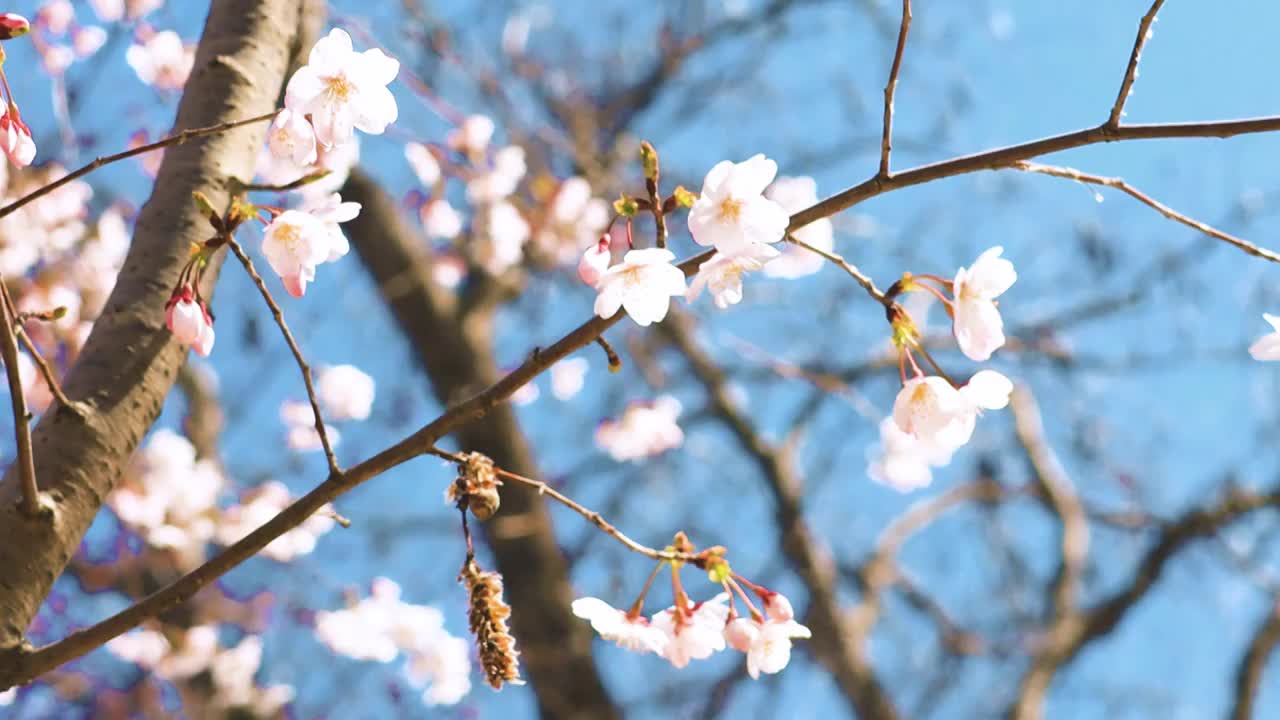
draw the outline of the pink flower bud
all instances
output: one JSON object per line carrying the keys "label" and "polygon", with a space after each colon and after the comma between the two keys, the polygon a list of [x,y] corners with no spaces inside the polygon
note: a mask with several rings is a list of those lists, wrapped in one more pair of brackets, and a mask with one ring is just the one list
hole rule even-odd
{"label": "pink flower bud", "polygon": [[193,288],[189,285],[183,285],[175,291],[166,305],[166,325],[180,343],[191,346],[200,354],[207,357],[211,350],[214,342],[213,320],[203,305],[195,300]]}
{"label": "pink flower bud", "polygon": [[0,13],[0,40],[7,40],[19,37],[28,33],[31,27],[29,22],[24,16],[13,13]]}
{"label": "pink flower bud", "polygon": [[585,251],[578,265],[578,273],[581,280],[590,287],[595,287],[604,273],[608,268],[611,257],[609,236],[605,235],[594,245]]}
{"label": "pink flower bud", "polygon": [[36,147],[30,131],[17,113],[15,107],[10,105],[0,117],[0,140],[3,144],[4,151],[14,165],[18,167],[25,167],[31,164],[36,154]]}
{"label": "pink flower bud", "polygon": [[759,625],[749,618],[745,617],[737,617],[729,622],[725,627],[724,634],[727,644],[734,649],[744,653],[749,652],[758,637],[760,630]]}
{"label": "pink flower bud", "polygon": [[778,622],[786,622],[794,619],[794,612],[791,603],[785,596],[780,593],[774,592],[769,592],[762,595],[766,613],[770,620]]}

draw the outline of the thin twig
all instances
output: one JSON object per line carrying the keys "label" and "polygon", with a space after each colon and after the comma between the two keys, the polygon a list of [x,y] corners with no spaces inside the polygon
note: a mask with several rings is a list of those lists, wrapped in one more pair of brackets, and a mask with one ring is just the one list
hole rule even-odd
{"label": "thin twig", "polygon": [[[540,495],[549,496],[572,510],[621,543],[632,551],[658,561],[671,561],[694,562],[697,556],[691,554],[651,548],[633,540],[604,519],[599,512],[588,509],[557,490],[543,481],[533,479],[495,467],[494,472],[497,476],[536,489]],[[428,447],[425,452],[459,464],[465,463],[467,459],[463,455],[434,447]]]}
{"label": "thin twig", "polygon": [[1280,262],[1280,254],[1219,230],[1205,223],[1185,215],[1152,198],[1126,182],[1122,178],[1100,176],[1082,172],[1073,168],[1021,161],[1013,164],[1014,169],[1074,180],[1080,182],[1110,187],[1122,191],[1154,209],[1168,218],[1197,230],[1209,236],[1232,245],[1251,255],[1273,262]]}
{"label": "thin twig", "polygon": [[910,0],[903,0],[901,23],[896,48],[884,94],[883,129],[878,177],[886,177],[890,175],[889,168],[892,143],[892,130],[894,110],[894,98],[912,16]]}
{"label": "thin twig", "polygon": [[317,181],[329,175],[331,171],[323,169],[306,174],[295,180],[284,184],[274,184],[246,183],[236,180],[236,190],[243,192],[259,191],[264,192],[287,192],[295,190]]}
{"label": "thin twig", "polygon": [[184,143],[193,139],[228,131],[232,129],[274,118],[277,110],[262,115],[207,127],[184,130],[157,141],[130,149],[111,155],[100,157],[77,169],[55,180],[0,208],[0,218],[6,217],[22,207],[70,182],[106,165],[157,149]]}
{"label": "thin twig", "polygon": [[1136,78],[1142,51],[1146,43],[1151,38],[1151,26],[1154,22],[1159,11],[1165,0],[1155,0],[1149,10],[1140,21],[1138,31],[1118,95],[1108,118],[1107,125],[1114,128],[1119,127],[1125,106]]}
{"label": "thin twig", "polygon": [[1258,626],[1237,668],[1235,683],[1235,696],[1230,713],[1231,720],[1248,720],[1255,716],[1255,705],[1269,658],[1280,642],[1280,598],[1276,598],[1273,602],[1264,619]]}
{"label": "thin twig", "polygon": [[12,324],[16,335],[35,362],[55,399],[59,404],[79,414],[81,410],[79,406],[73,405],[63,392],[55,372],[50,364],[45,359],[26,332],[21,322],[22,314],[17,312],[16,305],[10,295],[6,284],[0,282],[0,301],[6,305],[10,317],[19,319]]}
{"label": "thin twig", "polygon": [[895,173],[888,177],[874,176],[792,215],[788,230],[794,231],[816,220],[836,214],[868,199],[895,190],[977,171],[1009,167],[1018,161],[1080,147],[1102,143],[1133,140],[1185,138],[1222,138],[1280,130],[1280,115],[1225,121],[1112,126],[1107,124],[950,159]]}
{"label": "thin twig", "polygon": [[311,375],[311,370],[287,325],[281,310],[253,265],[252,261],[233,237],[227,236],[227,243],[252,279],[266,302],[291,351],[300,370],[314,417],[315,428],[319,436],[329,467],[330,475],[340,475],[341,472],[327,434]]}
{"label": "thin twig", "polygon": [[855,266],[849,263],[841,256],[835,253],[818,248],[798,239],[793,235],[788,234],[785,239],[790,242],[806,250],[814,253],[841,267],[860,284],[873,299],[886,307],[892,306],[893,301],[877,288],[873,280],[862,272]]}
{"label": "thin twig", "polygon": [[[0,334],[0,352],[5,366],[11,398],[15,430],[15,438],[22,491],[21,508],[25,514],[34,517],[39,514],[40,504],[35,472],[28,413],[19,371],[17,346],[14,328],[14,315],[8,302],[0,301],[0,311],[3,315],[3,330]],[[5,281],[0,276],[0,286]]]}

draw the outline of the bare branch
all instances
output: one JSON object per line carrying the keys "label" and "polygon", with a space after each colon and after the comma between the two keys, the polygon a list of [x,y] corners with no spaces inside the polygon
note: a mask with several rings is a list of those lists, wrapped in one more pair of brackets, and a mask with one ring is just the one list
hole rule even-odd
{"label": "bare branch", "polygon": [[892,131],[894,111],[894,98],[912,15],[910,0],[903,0],[903,8],[895,52],[884,93],[883,128],[878,176],[884,178],[890,177],[890,157],[892,146]]}
{"label": "bare branch", "polygon": [[[2,311],[3,329],[0,333],[0,351],[5,367],[11,398],[18,466],[21,485],[21,511],[29,517],[34,518],[40,516],[40,502],[31,441],[30,423],[19,371],[17,345],[15,335],[15,316],[6,296],[0,299],[0,307]],[[0,276],[0,286],[5,281]]]}
{"label": "bare branch", "polygon": [[1151,36],[1151,25],[1155,22],[1157,14],[1165,0],[1155,0],[1149,10],[1140,21],[1137,35],[1120,88],[1117,98],[1110,113],[1107,123],[1110,127],[1116,128],[1120,126],[1124,108],[1138,74],[1138,67],[1144,46]]}
{"label": "bare branch", "polygon": [[1183,224],[1216,239],[1221,240],[1240,249],[1248,254],[1273,262],[1280,262],[1280,254],[1219,230],[1203,222],[1187,216],[1152,198],[1126,182],[1121,178],[1100,176],[1082,172],[1073,168],[1047,165],[1023,161],[1013,164],[1014,168],[1024,171],[1048,175],[1118,189],[1154,209],[1166,217]]}
{"label": "bare branch", "polygon": [[311,369],[290,331],[281,311],[252,262],[234,237],[227,235],[225,240],[252,279],[270,310],[274,319],[289,347],[301,372],[307,394],[314,416],[314,425],[322,445],[328,463],[330,475],[340,475],[341,471],[332,448],[323,419],[318,399],[314,388]]}
{"label": "bare branch", "polygon": [[1276,599],[1255,632],[1237,669],[1235,685],[1235,696],[1229,717],[1233,720],[1250,720],[1254,715],[1254,707],[1256,699],[1269,658],[1280,643],[1280,599]]}

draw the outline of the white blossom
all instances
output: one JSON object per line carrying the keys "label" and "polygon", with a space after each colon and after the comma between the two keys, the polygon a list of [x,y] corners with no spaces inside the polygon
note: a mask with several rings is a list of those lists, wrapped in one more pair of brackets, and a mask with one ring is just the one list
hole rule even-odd
{"label": "white blossom", "polygon": [[997,246],[986,251],[968,268],[960,268],[955,275],[953,286],[954,300],[954,332],[960,348],[965,355],[974,361],[981,362],[988,360],[994,351],[1004,344],[1003,322],[994,299],[1009,289],[1018,277],[1011,261],[1000,257],[1003,248]]}
{"label": "white blossom", "polygon": [[954,449],[946,446],[935,446],[920,441],[916,437],[901,430],[891,416],[880,422],[879,456],[869,464],[868,473],[873,480],[903,493],[927,486],[932,482],[932,466],[942,466],[949,463]]}
{"label": "white blossom", "polygon": [[339,365],[322,368],[317,374],[316,389],[317,395],[326,417],[336,421],[347,420],[364,420],[369,417],[375,393],[375,384],[373,378],[352,365]]}
{"label": "white blossom", "polygon": [[442,178],[442,169],[438,160],[429,147],[420,143],[410,142],[405,145],[404,153],[407,161],[422,185],[429,190]]}
{"label": "white blossom", "polygon": [[141,42],[131,45],[126,52],[126,60],[142,82],[162,90],[181,90],[188,78],[194,63],[195,45],[184,43],[178,34],[171,30],[164,30],[153,34]]}
{"label": "white blossom", "polygon": [[278,112],[272,123],[268,132],[268,147],[274,156],[287,159],[299,166],[306,166],[315,162],[317,156],[315,132],[310,122],[300,113],[284,108]]}
{"label": "white blossom", "polygon": [[[777,203],[790,215],[815,205],[819,201],[816,183],[811,177],[778,177],[765,192],[765,196]],[[795,244],[787,243],[777,260],[768,264],[764,269],[766,276],[788,279],[798,278],[818,272],[825,261],[823,257]],[[830,218],[820,218],[791,233],[796,239],[821,250],[832,251],[834,244],[834,227]]]}
{"label": "white blossom", "polygon": [[458,236],[463,226],[463,217],[448,201],[441,197],[430,199],[421,206],[420,213],[420,220],[428,237],[435,239],[442,239],[451,240]]}
{"label": "white blossom", "polygon": [[652,626],[662,631],[669,639],[661,655],[677,668],[684,668],[691,660],[704,659],[726,647],[724,631],[729,611],[727,604],[728,595],[723,593],[710,600],[700,603],[685,612],[674,606],[654,615],[651,622]]}
{"label": "white blossom", "polygon": [[462,152],[472,154],[482,153],[487,147],[495,131],[495,126],[492,120],[484,115],[471,115],[464,119],[462,123],[448,134],[447,143],[450,148]]}
{"label": "white blossom", "polygon": [[779,256],[779,252],[769,245],[753,244],[739,250],[734,254],[728,255],[720,251],[715,252],[712,257],[701,265],[688,290],[686,298],[691,302],[707,287],[710,291],[716,306],[723,309],[741,301],[743,297],[742,278],[745,273],[758,271],[765,267],[768,262]]}
{"label": "white blossom", "polygon": [[956,449],[968,442],[973,432],[977,416],[984,410],[1000,409],[1007,406],[1013,383],[1000,373],[990,370],[984,370],[975,374],[964,387],[957,389],[944,379],[936,376],[918,377],[908,381],[896,397],[892,418],[900,429],[939,453]]}
{"label": "white blossom", "polygon": [[1269,361],[1280,360],[1280,316],[1263,313],[1264,320],[1272,327],[1273,331],[1261,337],[1250,346],[1249,353],[1255,359],[1261,361]]}
{"label": "white blossom", "polygon": [[572,357],[557,362],[550,369],[550,373],[552,393],[555,398],[562,401],[566,401],[578,394],[585,385],[585,378],[589,365],[588,359],[581,357]]}
{"label": "white blossom", "polygon": [[[276,481],[270,481],[259,487],[245,500],[225,511],[217,529],[217,541],[224,545],[232,545],[276,516],[292,503],[292,497],[284,485]],[[262,554],[280,562],[287,562],[299,556],[308,554],[315,548],[318,537],[331,530],[335,523],[332,517],[326,514],[327,507],[309,517],[300,525],[279,536],[262,550]]]}
{"label": "white blossom", "polygon": [[514,193],[527,170],[524,148],[512,145],[501,148],[494,153],[491,166],[471,179],[467,184],[467,198],[472,204],[481,205],[499,201]]}
{"label": "white blossom", "polygon": [[387,86],[398,73],[400,63],[377,48],[358,53],[353,50],[350,36],[342,29],[333,29],[312,48],[307,63],[294,74],[287,85],[285,104],[287,108],[311,117],[317,139],[323,145],[329,147],[343,144],[352,138],[355,128],[370,134],[381,134],[398,116],[397,102]]}
{"label": "white blossom", "polygon": [[358,216],[361,209],[360,203],[348,201],[344,203],[338,193],[332,193],[322,200],[309,204],[307,211],[321,221],[330,242],[325,262],[333,262],[349,253],[350,243],[339,225]]}
{"label": "white blossom", "polygon": [[537,238],[538,245],[559,262],[569,261],[582,250],[595,244],[609,221],[609,206],[603,199],[592,196],[592,191],[587,179],[580,177],[571,177],[562,183],[554,196]]}
{"label": "white blossom", "polygon": [[754,636],[747,654],[747,665],[748,673],[753,679],[758,678],[760,673],[776,674],[789,663],[793,638],[811,638],[811,632],[807,627],[793,620],[778,621],[768,620],[758,625],[758,631]]}
{"label": "white blossom", "polygon": [[604,639],[614,642],[620,647],[635,652],[663,655],[670,640],[665,630],[649,622],[648,618],[641,615],[632,616],[625,611],[614,608],[600,599],[592,597],[575,599],[571,605],[572,612],[578,617],[589,621],[596,632]]}
{"label": "white blossom", "polygon": [[663,396],[651,402],[632,402],[618,419],[604,421],[596,429],[594,442],[616,461],[620,462],[637,460],[659,454],[683,444],[684,435],[676,420],[681,409],[679,401],[670,396]]}
{"label": "white blossom", "polygon": [[646,326],[664,319],[668,311],[671,297],[684,296],[686,289],[684,273],[672,264],[675,255],[666,249],[649,248],[628,251],[621,262],[609,268],[600,278],[597,284],[598,294],[594,308],[596,315],[608,319],[622,309],[639,325]]}
{"label": "white blossom", "polygon": [[486,232],[487,244],[482,264],[491,274],[498,275],[519,264],[524,256],[524,246],[530,235],[529,225],[514,205],[503,200],[488,206],[481,215]]}
{"label": "white blossom", "polygon": [[702,192],[690,210],[688,221],[690,231],[697,243],[704,246],[714,246],[724,254],[733,254],[754,243],[771,244],[782,239],[789,221],[789,214],[779,204],[763,196],[762,192],[772,182],[777,171],[777,163],[759,154],[741,163],[723,161],[712,168],[704,180]]}
{"label": "white blossom", "polygon": [[309,282],[314,280],[316,266],[327,261],[330,257],[333,244],[332,236],[325,222],[315,215],[297,210],[288,210],[277,216],[265,229],[262,244],[262,251],[271,267],[281,278],[289,294],[296,298],[302,297]]}
{"label": "white blossom", "polygon": [[595,287],[608,268],[611,261],[610,238],[606,234],[582,253],[577,269],[579,278],[588,286]]}

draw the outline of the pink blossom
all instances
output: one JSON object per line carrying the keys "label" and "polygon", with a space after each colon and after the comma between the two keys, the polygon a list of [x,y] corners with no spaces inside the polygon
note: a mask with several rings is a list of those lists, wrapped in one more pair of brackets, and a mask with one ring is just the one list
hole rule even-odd
{"label": "pink blossom", "polygon": [[37,151],[30,129],[22,120],[15,105],[10,104],[0,116],[0,132],[3,132],[4,150],[11,163],[17,167],[27,167],[33,161]]}
{"label": "pink blossom", "polygon": [[664,630],[650,623],[648,619],[642,615],[632,615],[622,610],[614,608],[600,599],[592,597],[585,597],[574,600],[571,606],[572,612],[578,617],[589,621],[596,632],[604,639],[614,642],[620,647],[635,652],[643,653],[650,652],[660,655],[665,651],[670,639]]}
{"label": "pink blossom", "polygon": [[597,243],[591,246],[583,253],[577,268],[579,277],[587,285],[595,287],[608,268],[611,259],[610,240],[608,236],[602,236]]}
{"label": "pink blossom", "polygon": [[181,90],[188,78],[194,63],[194,45],[185,43],[177,33],[171,30],[166,30],[155,33],[143,41],[132,45],[126,52],[126,60],[142,82],[162,90]]}
{"label": "pink blossom", "polygon": [[271,267],[281,278],[289,294],[296,298],[304,295],[307,283],[314,279],[316,266],[327,261],[330,256],[333,243],[330,231],[321,219],[309,213],[296,210],[288,210],[277,216],[265,229],[262,244],[262,251]]}
{"label": "pink blossom", "polygon": [[317,157],[315,131],[305,117],[285,107],[277,113],[268,132],[268,147],[274,156],[287,159],[300,166],[306,166],[314,163]]}
{"label": "pink blossom", "polygon": [[207,357],[211,351],[215,336],[212,317],[202,303],[195,299],[193,288],[189,285],[184,285],[175,292],[166,305],[166,325],[180,343],[191,346],[200,354]]}
{"label": "pink blossom", "polygon": [[706,288],[710,290],[715,305],[719,308],[724,309],[741,301],[743,297],[743,275],[748,272],[760,271],[771,260],[779,256],[779,252],[769,245],[753,244],[742,247],[732,255],[718,251],[708,260],[701,264],[686,294],[686,298],[691,302]]}
{"label": "pink blossom", "polygon": [[723,593],[710,600],[700,603],[687,610],[671,607],[654,615],[651,624],[669,638],[661,655],[678,668],[686,667],[691,660],[704,659],[726,647],[724,631],[729,611],[727,604],[728,595]]}
{"label": "pink blossom", "polygon": [[1249,353],[1255,359],[1261,361],[1269,361],[1280,360],[1280,316],[1263,313],[1264,320],[1272,327],[1273,331],[1261,337],[1250,346]]}
{"label": "pink blossom", "polygon": [[681,408],[679,401],[670,396],[663,396],[654,401],[631,403],[619,419],[602,421],[595,433],[595,443],[609,453],[614,460],[620,462],[637,460],[659,454],[683,444],[684,435],[676,420]]}

